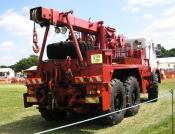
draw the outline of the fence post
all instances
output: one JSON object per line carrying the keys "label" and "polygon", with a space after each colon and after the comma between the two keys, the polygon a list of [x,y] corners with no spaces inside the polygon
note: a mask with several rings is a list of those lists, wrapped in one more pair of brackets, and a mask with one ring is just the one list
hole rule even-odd
{"label": "fence post", "polygon": [[171,91],[170,91],[172,95],[172,134],[174,133],[174,118],[173,120],[174,116],[174,112],[173,114],[174,110],[173,102],[174,100],[174,92],[172,88]]}

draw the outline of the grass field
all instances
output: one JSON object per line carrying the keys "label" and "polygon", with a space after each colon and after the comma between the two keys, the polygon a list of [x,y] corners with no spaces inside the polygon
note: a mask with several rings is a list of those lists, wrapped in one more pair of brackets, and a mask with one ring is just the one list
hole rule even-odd
{"label": "grass field", "polygon": [[[119,124],[114,126],[102,126],[99,122],[93,121],[87,123],[72,127],[64,129],[60,131],[50,132],[50,134],[108,134],[171,134],[171,97],[167,98],[164,98],[155,103],[151,103],[147,104],[141,106],[139,113],[135,116],[126,118]],[[65,122],[48,122],[41,118],[39,113],[35,107],[27,108],[28,109],[23,108],[23,100],[22,96],[26,89],[24,85],[5,85],[1,84],[0,87],[0,134],[31,134],[40,131],[59,126],[65,124],[83,119],[85,117],[78,117],[74,116],[67,118]],[[175,89],[175,80],[164,80],[160,86],[160,91],[159,96],[163,95],[168,93],[169,89]],[[142,96],[142,101],[146,100],[146,95]]]}

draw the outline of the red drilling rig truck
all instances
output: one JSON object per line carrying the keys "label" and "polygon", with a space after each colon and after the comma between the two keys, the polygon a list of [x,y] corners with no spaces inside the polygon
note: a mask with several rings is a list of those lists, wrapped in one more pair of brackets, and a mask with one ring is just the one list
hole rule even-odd
{"label": "red drilling rig truck", "polygon": [[[83,113],[98,112],[103,114],[126,108],[140,103],[140,94],[148,93],[148,99],[150,100],[158,97],[158,83],[160,83],[160,74],[157,68],[156,57],[154,47],[154,42],[145,38],[132,38],[124,39],[124,35],[116,35],[116,29],[103,25],[103,21],[92,22],[89,20],[87,21],[73,16],[73,11],[66,12],[62,12],[42,7],[37,7],[30,10],[30,19],[34,21],[33,40],[34,45],[33,49],[36,54],[40,51],[40,54],[37,69],[26,70],[27,76],[26,83],[27,91],[24,95],[24,108],[30,107],[33,105],[37,105],[42,117],[50,121],[59,120],[66,116],[68,112]],[[125,115],[130,116],[135,115],[139,111],[139,106],[136,106],[124,111],[118,112],[103,118],[103,122],[114,125],[118,123],[123,119]],[[48,44],[46,52],[48,59],[43,61],[43,57],[49,30],[52,25],[55,29],[55,32],[64,34],[67,33],[67,39],[56,43]],[[45,27],[45,31],[41,49],[37,44],[37,33],[35,27],[35,23],[39,24],[41,27]]]}

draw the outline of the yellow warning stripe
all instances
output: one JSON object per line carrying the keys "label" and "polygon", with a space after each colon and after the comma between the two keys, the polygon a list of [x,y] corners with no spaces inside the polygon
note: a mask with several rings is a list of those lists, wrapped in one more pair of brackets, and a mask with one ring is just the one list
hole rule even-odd
{"label": "yellow warning stripe", "polygon": [[84,76],[80,77],[74,77],[76,83],[80,83],[89,82],[93,83],[94,82],[102,82],[102,77],[100,76],[95,76],[89,77]]}
{"label": "yellow warning stripe", "polygon": [[39,84],[42,84],[42,82],[41,78],[36,79],[38,80]]}
{"label": "yellow warning stripe", "polygon": [[89,81],[89,82],[93,82],[93,80],[90,76]]}
{"label": "yellow warning stripe", "polygon": [[97,97],[86,97],[85,99],[85,103],[99,103],[99,98]]}
{"label": "yellow warning stripe", "polygon": [[26,82],[27,85],[31,84],[30,83],[29,79],[27,79]]}
{"label": "yellow warning stripe", "polygon": [[83,77],[79,77],[80,82],[84,82],[84,78]]}
{"label": "yellow warning stripe", "polygon": [[77,80],[79,79],[75,77],[75,82],[78,83],[79,81]]}
{"label": "yellow warning stripe", "polygon": [[27,97],[27,102],[37,102],[37,99],[34,97]]}
{"label": "yellow warning stripe", "polygon": [[102,80],[101,76],[96,76],[96,80],[99,82],[103,81]]}
{"label": "yellow warning stripe", "polygon": [[32,85],[41,84],[43,83],[41,78],[28,78],[26,81],[26,82],[27,85],[34,84]]}

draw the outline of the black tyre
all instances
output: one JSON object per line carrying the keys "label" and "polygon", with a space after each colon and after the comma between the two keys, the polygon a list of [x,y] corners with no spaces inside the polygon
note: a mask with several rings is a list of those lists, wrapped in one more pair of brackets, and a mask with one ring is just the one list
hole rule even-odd
{"label": "black tyre", "polygon": [[53,110],[43,109],[39,109],[39,113],[40,112],[42,117],[46,120],[49,121],[54,121],[63,120],[66,116],[66,112],[58,110]]}
{"label": "black tyre", "polygon": [[148,91],[148,100],[156,99],[157,100],[152,101],[155,102],[158,100],[156,98],[158,98],[158,77],[157,73],[153,72],[152,73],[152,86]]}
{"label": "black tyre", "polygon": [[[124,81],[124,85],[126,92],[126,106],[128,107],[132,107],[130,106],[136,105],[140,103],[140,87],[138,82],[136,78],[132,76],[130,76]],[[127,109],[125,115],[128,116],[132,116],[138,113],[139,109],[139,106],[135,106],[137,107],[133,107],[129,109]]]}
{"label": "black tyre", "polygon": [[[126,106],[126,99],[125,90],[123,84],[120,80],[116,79],[112,79],[114,80],[111,80],[111,90],[110,105],[110,109],[106,112],[108,113],[120,110],[125,108]],[[125,111],[120,111],[122,112],[117,112],[111,115],[107,116],[103,118],[102,117],[103,123],[111,125],[114,125],[122,121],[124,117]]]}
{"label": "black tyre", "polygon": [[[50,44],[47,47],[47,57],[50,59],[65,59],[68,57],[66,56],[70,56],[73,59],[77,59],[78,57],[77,53],[74,47],[74,43],[70,41],[64,41],[66,42],[62,42]],[[80,50],[82,54],[83,58],[86,58],[86,51],[88,50],[92,50],[95,48],[92,45],[83,41],[79,41],[79,44]]]}

